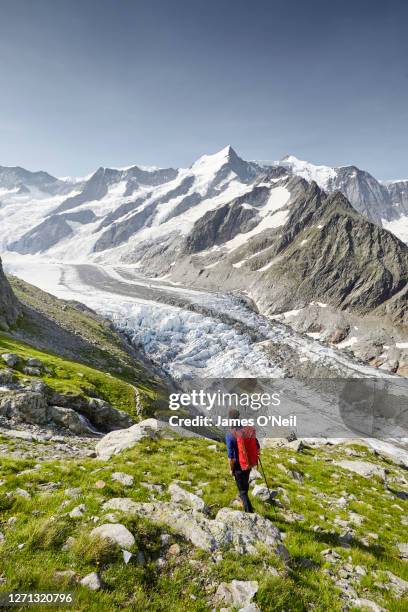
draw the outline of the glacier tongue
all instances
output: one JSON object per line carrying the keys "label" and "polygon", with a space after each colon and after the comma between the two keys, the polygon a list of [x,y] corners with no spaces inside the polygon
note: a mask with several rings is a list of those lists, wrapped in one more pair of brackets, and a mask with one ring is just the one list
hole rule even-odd
{"label": "glacier tongue", "polygon": [[[327,347],[276,322],[271,321],[253,311],[241,298],[226,294],[197,291],[136,276],[133,268],[113,269],[91,265],[52,264],[26,257],[5,257],[5,266],[7,270],[61,298],[78,300],[109,318],[155,363],[174,378],[179,380],[195,376],[220,378],[249,377],[279,378],[285,376],[292,362],[316,364],[333,376],[379,376],[378,370],[362,365],[335,349]],[[286,347],[287,361],[277,359],[273,351],[268,350],[271,346]]]}

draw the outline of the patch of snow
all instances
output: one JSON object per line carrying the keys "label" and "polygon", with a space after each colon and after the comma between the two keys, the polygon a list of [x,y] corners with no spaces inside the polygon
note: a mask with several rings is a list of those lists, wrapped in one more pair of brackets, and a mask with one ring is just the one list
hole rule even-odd
{"label": "patch of snow", "polygon": [[408,342],[397,342],[396,345],[397,348],[406,349],[408,349]]}
{"label": "patch of snow", "polygon": [[261,219],[257,226],[248,232],[239,234],[223,245],[228,251],[232,251],[248,241],[248,239],[261,232],[267,229],[272,229],[282,226],[287,220],[289,213],[288,209],[284,209],[290,198],[290,192],[284,187],[278,186],[271,189],[271,193],[267,202],[263,208],[259,212]]}
{"label": "patch of snow", "polygon": [[346,348],[352,346],[357,342],[358,342],[358,338],[355,336],[351,336],[353,337],[348,338],[337,344],[337,347],[341,349]]}
{"label": "patch of snow", "polygon": [[382,219],[381,221],[384,228],[391,232],[401,240],[408,244],[408,215],[403,215],[396,219],[389,221],[385,220],[387,219]]}

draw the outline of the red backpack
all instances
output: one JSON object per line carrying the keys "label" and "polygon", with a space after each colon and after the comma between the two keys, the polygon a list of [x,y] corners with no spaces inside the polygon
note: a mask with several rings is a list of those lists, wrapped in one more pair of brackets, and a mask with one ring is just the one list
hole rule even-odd
{"label": "red backpack", "polygon": [[238,459],[242,470],[246,470],[256,466],[259,460],[259,450],[254,427],[243,427],[245,428],[231,431],[237,441],[238,451]]}

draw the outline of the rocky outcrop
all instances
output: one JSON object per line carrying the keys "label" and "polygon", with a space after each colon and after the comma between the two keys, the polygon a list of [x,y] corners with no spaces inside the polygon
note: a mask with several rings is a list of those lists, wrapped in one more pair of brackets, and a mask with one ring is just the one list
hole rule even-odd
{"label": "rocky outcrop", "polygon": [[13,383],[13,372],[8,370],[0,370],[0,373],[10,372],[10,377],[2,382],[11,388],[1,390],[0,396],[0,416],[4,417],[10,426],[20,423],[43,426],[56,426],[67,430],[77,435],[102,435],[102,432],[110,431],[125,426],[129,427],[134,421],[128,414],[113,407],[105,401],[95,398],[88,399],[84,396],[72,396],[54,392],[41,381],[29,388]]}
{"label": "rocky outcrop", "polygon": [[14,325],[20,312],[20,306],[12,291],[10,286],[4,274],[0,258],[0,331],[4,330],[8,330],[10,326]]}
{"label": "rocky outcrop", "polygon": [[199,548],[208,551],[214,551],[224,547],[231,548],[242,554],[256,554],[258,545],[263,544],[279,552],[282,545],[280,531],[267,519],[257,514],[249,514],[228,508],[222,508],[212,520],[199,511],[182,509],[178,504],[171,502],[143,503],[134,501],[128,498],[113,498],[103,504],[103,510],[108,511],[120,511],[128,515],[133,515],[143,517],[155,523],[167,525]]}

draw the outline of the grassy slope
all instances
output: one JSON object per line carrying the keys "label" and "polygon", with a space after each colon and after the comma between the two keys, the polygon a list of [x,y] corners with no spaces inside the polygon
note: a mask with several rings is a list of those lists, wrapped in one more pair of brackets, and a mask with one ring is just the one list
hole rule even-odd
{"label": "grassy slope", "polygon": [[110,402],[114,406],[134,413],[135,406],[134,387],[138,388],[146,415],[152,413],[159,404],[155,400],[165,398],[165,385],[152,370],[150,364],[144,363],[141,356],[121,337],[113,330],[108,322],[85,307],[72,302],[61,300],[15,277],[8,277],[14,292],[23,305],[23,312],[12,334],[0,334],[0,352],[14,352],[24,358],[31,356],[39,357],[52,371],[51,375],[41,377],[48,385],[62,392],[81,393],[88,395],[96,394]]}
{"label": "grassy slope", "polygon": [[[68,360],[44,351],[38,350],[27,344],[8,335],[0,333],[0,353],[15,353],[24,361],[29,357],[39,358],[52,373],[43,373],[42,377],[34,376],[28,376],[22,372],[24,363],[20,362],[14,370],[15,375],[21,379],[42,380],[50,387],[62,393],[77,395],[96,396],[101,397],[117,408],[127,411],[131,414],[135,414],[135,392],[133,386],[117,377],[82,364]],[[0,368],[7,367],[0,359]]]}
{"label": "grassy slope", "polygon": [[[360,596],[372,599],[392,612],[408,610],[408,601],[399,600],[377,586],[376,572],[387,569],[408,580],[408,565],[397,558],[394,543],[406,541],[406,528],[401,523],[404,502],[387,493],[377,479],[368,480],[340,469],[326,460],[341,457],[341,448],[329,447],[297,453],[287,449],[264,451],[263,462],[273,487],[283,486],[290,499],[290,510],[304,514],[304,522],[286,522],[285,512],[255,500],[256,511],[269,517],[286,535],[285,543],[293,559],[292,570],[285,576],[282,562],[265,550],[260,549],[260,555],[243,557],[230,552],[225,553],[222,561],[216,563],[206,554],[195,549],[177,536],[172,539],[181,545],[182,554],[170,559],[163,570],[158,571],[154,561],[160,550],[159,529],[145,521],[125,517],[121,520],[135,535],[138,549],[143,550],[149,562],[142,567],[132,562],[126,566],[119,552],[102,543],[91,542],[86,535],[95,524],[90,517],[103,515],[100,504],[109,497],[127,496],[139,501],[149,501],[149,493],[139,482],[168,484],[175,479],[191,481],[190,489],[200,485],[213,514],[221,507],[229,505],[237,493],[227,470],[223,445],[219,444],[216,450],[208,449],[208,440],[148,441],[106,463],[92,459],[44,462],[39,469],[24,473],[24,469],[32,468],[34,461],[2,458],[0,477],[5,482],[1,488],[2,524],[0,528],[6,538],[0,549],[0,573],[7,579],[2,590],[70,590],[69,585],[57,582],[53,574],[58,570],[72,569],[82,576],[98,569],[107,585],[103,591],[92,593],[81,587],[73,587],[77,598],[75,609],[94,611],[118,609],[160,611],[208,610],[212,608],[211,596],[220,581],[257,579],[260,585],[256,600],[262,611],[277,610],[341,610],[343,605],[338,592],[324,570],[331,567],[320,554],[323,549],[334,548],[344,561],[363,566],[369,571],[356,589]],[[331,531],[335,515],[347,519],[349,511],[354,511],[365,519],[349,549],[341,548]],[[290,458],[297,459],[296,469],[306,474],[304,484],[298,483],[275,466],[280,462],[293,470]],[[121,470],[135,477],[134,487],[124,487],[110,478],[111,472]],[[329,503],[340,496],[343,490],[356,495],[346,511]],[[403,471],[360,448],[360,455],[370,455],[369,460],[388,467],[392,475],[401,476]],[[63,514],[83,502],[87,509],[83,519],[71,519]],[[5,497],[5,492],[14,490],[18,486],[32,493],[31,499]],[[302,555],[318,563],[318,569],[303,569],[297,561]],[[72,500],[64,494],[65,487],[82,487],[82,496]],[[359,540],[369,532],[377,533],[380,538],[367,548]],[[59,483],[55,492],[41,492],[40,484],[50,481]],[[68,536],[76,537],[76,545],[64,553],[61,546]],[[268,567],[276,567],[283,575],[277,577],[267,573]],[[101,478],[106,482],[105,488],[97,490],[94,483]],[[12,515],[18,518],[13,527],[6,523]],[[324,529],[322,534],[312,530],[317,523]],[[166,492],[158,498],[168,499]],[[318,497],[322,492],[330,498]],[[60,506],[68,498],[68,505]]]}

